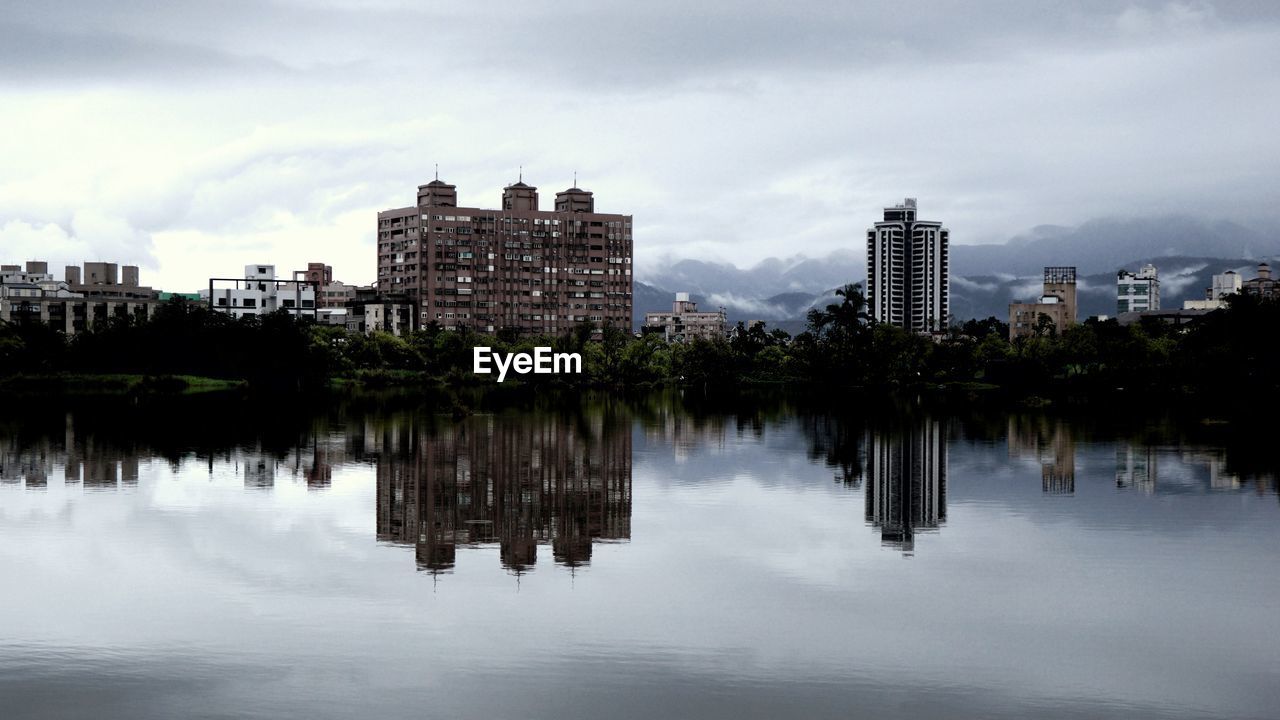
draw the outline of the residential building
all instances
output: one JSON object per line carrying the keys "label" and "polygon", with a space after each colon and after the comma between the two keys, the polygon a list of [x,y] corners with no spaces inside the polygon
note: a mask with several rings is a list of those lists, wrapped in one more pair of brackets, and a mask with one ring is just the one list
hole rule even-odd
{"label": "residential building", "polygon": [[1119,270],[1117,277],[1117,314],[1161,310],[1160,301],[1158,271],[1152,264],[1146,264],[1136,274],[1127,270]]}
{"label": "residential building", "polygon": [[406,335],[419,327],[417,322],[418,316],[413,302],[405,294],[381,294],[371,289],[362,288],[346,305],[346,327],[348,331],[363,334],[370,334],[376,331],[386,332],[396,336]]}
{"label": "residential building", "polygon": [[504,188],[499,209],[458,207],[456,187],[437,179],[419,187],[416,205],[377,213],[377,241],[378,274],[376,288],[381,293],[407,295],[419,308],[421,324],[435,322],[447,329],[465,328],[490,333],[507,327],[529,334],[558,334],[584,322],[630,329],[632,316],[632,215],[596,213],[593,193],[574,187],[556,194],[553,211],[540,210],[537,188],[519,181]]}
{"label": "residential building", "polygon": [[1205,290],[1205,298],[1201,300],[1184,300],[1183,310],[1213,310],[1222,308],[1226,306],[1226,298],[1232,295],[1240,293],[1242,289],[1242,281],[1240,275],[1233,270],[1228,270],[1221,274],[1216,274],[1212,276],[1211,286]]}
{"label": "residential building", "polygon": [[307,281],[322,287],[333,282],[333,268],[321,262],[309,262],[305,271],[299,271],[295,272],[295,276],[302,274]]}
{"label": "residential building", "polygon": [[879,322],[888,323],[919,333],[936,333],[946,330],[949,314],[949,231],[938,222],[918,220],[915,198],[907,198],[902,204],[884,209],[884,219],[867,232],[867,296],[871,317]]}
{"label": "residential building", "polygon": [[56,280],[48,270],[48,262],[30,261],[24,268],[16,265],[0,265],[0,320],[18,323],[38,322],[52,326],[68,334],[74,334],[113,319],[131,318],[137,321],[149,319],[159,304],[159,293],[140,284],[137,266],[124,266],[123,276],[119,274],[120,267],[114,263],[95,262],[85,263],[83,276],[79,266],[66,266],[63,280]]}
{"label": "residential building", "polygon": [[213,309],[226,312],[237,318],[250,317],[282,310],[298,316],[316,317],[316,285],[304,279],[285,280],[276,278],[274,265],[245,265],[243,278],[210,278],[209,289],[201,291],[201,296],[208,301]]}
{"label": "residential building", "polygon": [[696,303],[690,300],[689,292],[677,293],[670,313],[646,313],[643,332],[661,332],[667,341],[688,343],[698,338],[709,339],[725,337],[727,326],[726,310],[722,307],[713,312],[699,312]]}
{"label": "residential building", "polygon": [[1242,283],[1242,293],[1265,298],[1273,298],[1280,297],[1280,292],[1277,288],[1277,281],[1272,278],[1269,263],[1263,262],[1258,265],[1257,277]]}
{"label": "residential building", "polygon": [[320,286],[317,301],[317,306],[323,308],[344,308],[348,303],[356,298],[358,291],[365,290],[373,290],[372,286],[361,286],[349,285],[339,281],[334,281]]}
{"label": "residential building", "polygon": [[1011,342],[1017,338],[1034,336],[1040,326],[1040,317],[1047,317],[1051,323],[1054,334],[1061,335],[1067,327],[1077,323],[1076,267],[1045,267],[1043,277],[1043,293],[1039,301],[1032,303],[1009,303],[1009,333]]}

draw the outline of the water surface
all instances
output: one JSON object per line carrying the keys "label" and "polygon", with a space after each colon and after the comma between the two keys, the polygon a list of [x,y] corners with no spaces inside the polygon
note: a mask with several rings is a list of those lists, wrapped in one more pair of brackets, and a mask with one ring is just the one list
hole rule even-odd
{"label": "water surface", "polygon": [[1280,502],[1263,447],[1167,418],[1127,418],[1123,430],[1049,413],[963,412],[883,404],[863,409],[774,402],[742,409],[658,396],[486,406],[461,420],[415,400],[379,398],[301,406],[196,399],[165,406],[41,408],[0,422],[0,700],[5,718],[694,717],[1007,717],[1270,718],[1280,706]]}

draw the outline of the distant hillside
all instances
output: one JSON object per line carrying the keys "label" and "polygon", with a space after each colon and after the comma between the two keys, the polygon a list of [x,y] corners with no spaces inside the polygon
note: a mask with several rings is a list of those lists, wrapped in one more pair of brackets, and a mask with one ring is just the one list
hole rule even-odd
{"label": "distant hillside", "polygon": [[1153,218],[1121,219],[1095,219],[1074,228],[1047,226],[1038,227],[1003,244],[974,246],[954,245],[952,249],[952,273],[963,276],[1037,273],[1046,265],[1073,265],[1086,274],[1111,272],[1140,258],[1262,258],[1280,254],[1280,235],[1264,233],[1229,220],[1209,221],[1182,216],[1165,216]]}
{"label": "distant hillside", "polygon": [[[1179,216],[1149,218],[1093,220],[1075,228],[1040,226],[1001,245],[952,245],[951,311],[960,320],[993,315],[1004,318],[1009,301],[1038,298],[1042,268],[1047,265],[1076,265],[1080,276],[1080,315],[1114,314],[1115,272],[1122,267],[1134,269],[1149,261],[1161,270],[1163,306],[1180,307],[1184,299],[1199,299],[1213,274],[1231,268],[1251,278],[1258,260],[1280,255],[1280,234],[1266,233],[1227,220],[1209,221]],[[729,264],[687,260],[658,265],[638,273],[634,303],[637,327],[643,321],[643,312],[668,310],[676,291],[689,291],[701,307],[725,307],[732,322],[761,319],[776,326],[779,321],[797,322],[810,308],[833,302],[832,291],[848,283],[865,281],[865,265],[861,253],[849,250],[814,259],[798,255],[786,259],[770,258],[744,270]]]}

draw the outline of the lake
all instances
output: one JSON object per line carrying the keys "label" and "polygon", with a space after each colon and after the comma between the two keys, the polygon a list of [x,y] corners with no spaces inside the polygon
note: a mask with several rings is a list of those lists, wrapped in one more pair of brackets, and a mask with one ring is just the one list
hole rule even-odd
{"label": "lake", "polygon": [[1280,500],[1270,446],[1239,429],[1168,413],[986,409],[912,401],[743,398],[729,402],[658,392],[632,398],[523,396],[458,404],[390,394],[299,401],[226,398],[9,403],[0,426],[0,714],[5,718],[775,718],[779,717],[960,718],[1276,718],[1280,708]]}

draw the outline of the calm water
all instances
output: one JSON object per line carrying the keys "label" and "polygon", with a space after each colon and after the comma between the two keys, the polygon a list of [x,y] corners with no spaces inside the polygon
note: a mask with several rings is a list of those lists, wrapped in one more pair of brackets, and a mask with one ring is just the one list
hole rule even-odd
{"label": "calm water", "polygon": [[838,412],[774,401],[748,412],[659,397],[480,410],[460,421],[404,398],[342,402],[313,409],[200,398],[161,406],[6,410],[0,429],[0,712],[3,718],[846,717],[1274,718],[1280,716],[1280,506],[1267,449],[1226,429],[1164,419],[1122,418],[1124,430],[1053,415],[910,409],[880,403]]}

